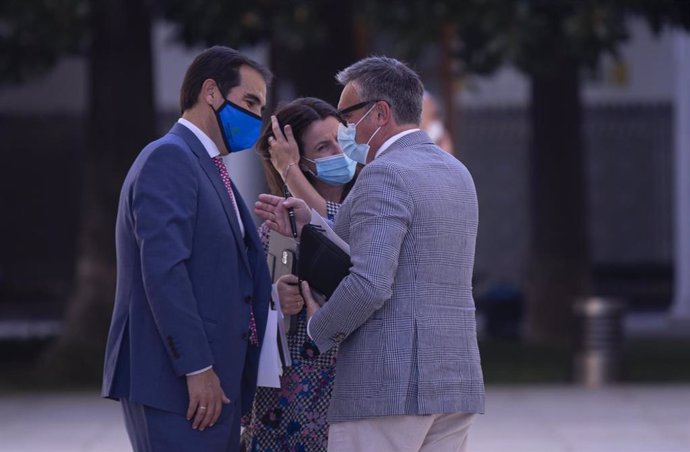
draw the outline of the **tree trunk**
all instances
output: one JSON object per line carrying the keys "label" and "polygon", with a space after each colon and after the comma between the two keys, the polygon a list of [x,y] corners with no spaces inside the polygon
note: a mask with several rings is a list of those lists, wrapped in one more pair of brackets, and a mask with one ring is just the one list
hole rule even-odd
{"label": "tree trunk", "polygon": [[105,342],[114,298],[115,277],[114,225],[120,188],[127,170],[137,153],[155,134],[151,48],[151,2],[136,0],[95,0],[91,2],[92,14],[92,40],[90,52],[90,102],[88,150],[85,160],[84,189],[81,214],[75,289],[68,301],[61,335],[54,345],[45,351],[39,370],[49,372],[55,379],[76,382],[92,383],[100,379]]}
{"label": "tree trunk", "polygon": [[342,88],[335,80],[336,73],[353,63],[356,59],[356,30],[357,24],[353,11],[353,2],[345,1],[330,1],[322,7],[323,14],[319,17],[329,35],[321,42],[312,44],[299,52],[289,51],[281,47],[280,35],[274,38],[272,52],[274,56],[273,61],[275,72],[281,76],[293,82],[296,96],[304,96],[317,97],[326,101],[333,105],[337,105]]}
{"label": "tree trunk", "polygon": [[549,73],[532,76],[532,101],[531,112],[532,134],[531,160],[532,238],[532,252],[528,287],[527,335],[530,340],[568,340],[572,331],[572,306],[575,299],[586,294],[589,289],[589,251],[585,172],[585,160],[582,142],[582,111],[577,60],[563,57],[561,62],[553,65]]}

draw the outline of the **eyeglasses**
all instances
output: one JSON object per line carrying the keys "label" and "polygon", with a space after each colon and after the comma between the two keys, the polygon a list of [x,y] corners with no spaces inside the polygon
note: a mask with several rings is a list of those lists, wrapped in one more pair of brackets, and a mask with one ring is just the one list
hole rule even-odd
{"label": "eyeglasses", "polygon": [[342,115],[346,115],[355,111],[368,105],[380,101],[378,100],[366,100],[340,110],[338,111]]}

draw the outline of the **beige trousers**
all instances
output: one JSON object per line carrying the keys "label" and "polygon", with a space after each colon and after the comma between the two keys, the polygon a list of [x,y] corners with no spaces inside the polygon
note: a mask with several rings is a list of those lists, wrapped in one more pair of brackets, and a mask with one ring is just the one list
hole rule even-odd
{"label": "beige trousers", "polygon": [[468,432],[477,414],[458,413],[424,416],[389,416],[353,421],[332,423],[329,428],[328,452],[466,452]]}

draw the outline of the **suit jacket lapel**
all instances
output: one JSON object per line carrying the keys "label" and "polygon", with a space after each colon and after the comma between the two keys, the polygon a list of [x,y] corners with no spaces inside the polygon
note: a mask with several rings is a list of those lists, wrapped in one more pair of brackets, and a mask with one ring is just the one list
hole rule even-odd
{"label": "suit jacket lapel", "polygon": [[[246,249],[238,222],[237,216],[226,189],[221,180],[218,169],[212,161],[208,153],[193,133],[183,126],[176,123],[172,130],[172,132],[183,138],[187,143],[198,158],[200,165],[214,188],[220,199],[227,219],[230,225],[240,255],[246,267],[251,270],[247,257]],[[236,194],[234,199],[239,200],[239,196]],[[244,213],[240,211],[244,219]],[[233,192],[236,192],[233,185]]]}

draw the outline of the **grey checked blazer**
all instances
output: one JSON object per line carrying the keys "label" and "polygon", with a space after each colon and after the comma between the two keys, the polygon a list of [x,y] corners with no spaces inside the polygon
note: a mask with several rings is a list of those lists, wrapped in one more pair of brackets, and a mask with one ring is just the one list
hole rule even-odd
{"label": "grey checked blazer", "polygon": [[482,413],[484,408],[484,387],[476,336],[475,309],[471,284],[478,219],[478,207],[473,180],[464,165],[435,145],[424,131],[416,131],[400,138],[363,169],[355,185],[335,218],[335,232],[350,244],[353,267],[326,304],[311,318],[310,331],[320,350],[324,351],[340,342],[336,376],[328,418],[334,422],[393,415],[418,415],[455,412]]}

